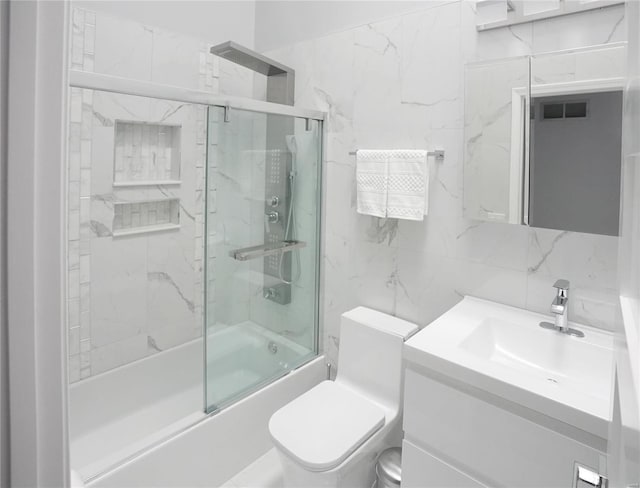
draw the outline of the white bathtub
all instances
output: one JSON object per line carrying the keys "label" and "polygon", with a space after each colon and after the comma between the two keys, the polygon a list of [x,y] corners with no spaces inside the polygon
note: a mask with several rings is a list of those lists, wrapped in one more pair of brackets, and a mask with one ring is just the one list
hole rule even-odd
{"label": "white bathtub", "polygon": [[[210,416],[204,416],[202,339],[199,339],[70,386],[70,414],[71,466],[91,486],[129,487],[140,486],[218,486],[271,448],[267,427],[269,416],[281,406],[324,379],[326,373],[323,357],[317,358],[247,397]],[[250,388],[259,384],[259,374],[269,371],[275,374],[305,350],[296,344],[254,324],[246,323],[220,330],[208,340],[215,340],[215,347],[209,347],[209,364],[211,389],[221,398],[233,387],[240,385]],[[269,343],[276,346],[278,350],[275,354]]]}
{"label": "white bathtub", "polygon": [[207,405],[212,406],[223,406],[243,392],[269,382],[285,373],[293,367],[312,358],[312,351],[296,343],[252,322],[248,321],[231,326],[221,326],[208,334],[207,355]]}

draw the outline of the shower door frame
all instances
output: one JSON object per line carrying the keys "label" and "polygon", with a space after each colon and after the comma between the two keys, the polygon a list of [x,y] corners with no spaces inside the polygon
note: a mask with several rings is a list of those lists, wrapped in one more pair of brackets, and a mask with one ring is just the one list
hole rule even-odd
{"label": "shower door frame", "polygon": [[317,120],[323,123],[327,116],[325,112],[247,98],[214,94],[209,92],[178,87],[95,73],[76,70],[71,69],[69,73],[69,86],[75,88],[90,89],[99,91],[151,98],[161,99],[194,104],[219,107],[225,109],[237,109],[268,114],[290,116],[298,118]]}
{"label": "shower door frame", "polygon": [[[322,275],[321,257],[324,247],[322,238],[323,222],[322,204],[324,199],[324,167],[323,160],[326,141],[326,112],[246,98],[214,94],[209,92],[95,73],[76,70],[68,70],[68,87],[86,89],[118,94],[173,101],[223,109],[225,122],[230,120],[233,109],[270,115],[279,115],[302,119],[315,120],[319,123],[318,131],[321,138],[318,150],[317,190],[316,199],[317,210],[316,215],[317,257],[315,261],[316,289],[314,310],[315,326],[313,341],[314,356],[308,360],[313,361],[320,353],[320,328],[322,309],[320,305],[323,294],[321,289]],[[177,432],[171,433],[170,438],[232,405],[244,397],[236,398],[232,402],[223,404],[220,408],[213,410],[208,409],[205,386],[203,382],[203,410],[204,416]],[[204,343],[203,352],[204,359],[203,363],[205,384],[207,363],[206,350],[206,317],[203,313],[202,330]],[[271,378],[269,382],[261,385],[247,394],[254,392],[279,378]],[[306,361],[283,373],[281,377],[309,362]],[[205,164],[205,181],[208,177],[208,164]],[[206,261],[206,239],[204,249]],[[207,137],[209,128],[207,123]]]}
{"label": "shower door frame", "polygon": [[[207,396],[207,326],[208,322],[206,314],[207,309],[205,305],[203,336],[204,340],[204,376],[205,380],[204,405],[204,411],[206,415],[212,415],[219,412],[267,386],[282,377],[316,359],[320,354],[320,327],[322,311],[320,304],[322,300],[321,277],[322,270],[321,261],[324,249],[322,237],[323,223],[322,205],[324,201],[324,193],[323,189],[324,175],[323,155],[325,151],[326,129],[324,122],[326,113],[267,102],[257,101],[259,107],[266,103],[272,111],[268,112],[247,107],[253,107],[253,103],[247,103],[242,106],[214,106],[225,110],[219,123],[231,122],[229,110],[233,108],[241,111],[259,113],[270,115],[280,115],[292,117],[294,124],[296,119],[306,119],[307,123],[311,120],[318,121],[318,134],[320,139],[317,150],[318,163],[315,177],[317,182],[316,193],[316,212],[315,219],[316,251],[317,255],[314,261],[315,284],[314,309],[314,327],[311,351],[314,355],[294,364],[290,369],[283,371],[278,375],[265,378],[256,385],[217,404],[209,404]],[[205,216],[204,245],[204,290],[206,298],[208,282],[207,276],[209,247],[207,241],[209,235],[206,225],[208,220]],[[205,206],[208,204],[209,160],[207,153],[205,172]],[[211,111],[207,109],[207,136],[209,136],[209,119]],[[280,107],[287,110],[278,111]],[[269,122],[267,116],[267,131]],[[301,116],[294,113],[306,114]],[[209,212],[205,209],[206,217]],[[250,99],[248,102],[257,102]],[[207,152],[210,147],[207,143]],[[247,102],[245,98],[240,100]],[[306,116],[315,114],[316,116]]]}

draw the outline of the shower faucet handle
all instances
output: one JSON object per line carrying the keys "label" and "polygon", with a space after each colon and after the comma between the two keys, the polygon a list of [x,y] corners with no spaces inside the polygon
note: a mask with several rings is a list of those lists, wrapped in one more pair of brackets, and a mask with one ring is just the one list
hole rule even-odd
{"label": "shower faucet handle", "polygon": [[280,200],[278,196],[271,196],[267,201],[267,205],[274,208],[278,206],[280,202]]}
{"label": "shower faucet handle", "polygon": [[277,290],[273,287],[267,287],[263,289],[263,298],[268,299],[277,298],[278,296]]}
{"label": "shower faucet handle", "polygon": [[280,221],[280,216],[279,212],[275,211],[269,211],[267,212],[266,212],[264,217],[265,227],[265,232],[268,234],[272,233],[271,232],[270,228],[270,224],[274,224]]}

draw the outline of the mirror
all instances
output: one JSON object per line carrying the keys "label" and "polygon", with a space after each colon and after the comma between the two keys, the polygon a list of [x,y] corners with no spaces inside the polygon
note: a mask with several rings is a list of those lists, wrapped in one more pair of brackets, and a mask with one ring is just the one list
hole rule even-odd
{"label": "mirror", "polygon": [[610,235],[619,235],[619,214],[621,159],[622,95],[625,76],[625,43],[486,62],[467,64],[465,75],[465,113],[464,216],[471,219],[527,225],[562,230]]}
{"label": "mirror", "polygon": [[465,76],[465,119],[464,196],[463,200],[465,217],[476,220],[483,220],[518,224],[522,222],[523,194],[523,145],[528,98],[529,70],[529,57],[520,57],[485,63],[467,64]]}

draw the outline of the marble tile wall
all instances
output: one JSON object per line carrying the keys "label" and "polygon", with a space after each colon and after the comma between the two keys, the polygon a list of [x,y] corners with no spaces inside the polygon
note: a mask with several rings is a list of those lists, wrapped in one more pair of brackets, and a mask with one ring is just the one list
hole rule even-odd
{"label": "marble tile wall", "polygon": [[526,96],[526,87],[529,82],[529,57],[521,56],[515,58],[494,62],[468,64],[465,71],[465,95],[464,150],[463,213],[467,218],[504,223],[521,223],[521,185],[511,183],[515,179],[519,180],[521,169],[521,162],[519,158],[513,158],[512,153],[519,144],[511,139],[512,125],[512,98],[514,89],[521,89]]}
{"label": "marble tile wall", "polygon": [[[624,318],[625,324],[629,329],[627,333],[631,336],[635,335],[636,343],[629,343],[628,348],[631,354],[636,355],[636,362],[640,353],[640,252],[638,246],[640,239],[640,141],[638,137],[640,131],[640,3],[635,3],[628,7],[631,11],[629,22],[628,74],[623,117],[623,190],[620,257],[620,279],[621,295],[627,298],[632,313]],[[640,375],[640,361],[635,366]],[[633,337],[627,337],[627,341],[633,341]]]}
{"label": "marble tile wall", "polygon": [[[477,33],[473,2],[452,1],[430,8],[278,49],[265,54],[296,68],[296,104],[328,112],[326,136],[323,275],[324,281],[324,349],[335,364],[337,359],[340,314],[356,305],[365,305],[411,320],[424,326],[468,294],[545,313],[553,297],[553,280],[562,277],[572,281],[570,318],[609,329],[616,309],[617,293],[617,238],[468,220],[462,217],[464,63],[626,40],[623,5],[565,17]],[[423,223],[379,219],[355,213],[355,159],[347,153],[357,148],[431,148],[439,146],[447,150],[444,163],[431,162],[430,213]]]}
{"label": "marble tile wall", "polygon": [[[209,189],[216,192],[216,211],[215,220],[209,216],[208,225],[215,233],[209,236],[210,256],[222,256],[215,260],[215,273],[209,274],[220,278],[209,284],[207,301],[208,311],[214,310],[213,317],[209,312],[206,326],[231,325],[250,320],[249,303],[251,283],[259,279],[250,272],[248,263],[234,260],[228,257],[232,250],[258,244],[264,240],[261,234],[259,240],[252,240],[251,210],[253,202],[258,201],[263,202],[263,198],[252,193],[253,170],[265,153],[256,149],[264,146],[264,134],[259,125],[262,114],[234,110],[231,114],[231,123],[219,125],[216,132],[218,139],[217,160],[209,165]],[[223,116],[220,108],[213,108],[210,113],[219,119]],[[259,132],[263,134],[262,146],[253,143]],[[264,222],[263,217],[257,230],[264,231]]]}
{"label": "marble tile wall", "polygon": [[[91,180],[91,158],[92,146],[91,135],[93,120],[92,108],[93,98],[93,91],[72,88],[70,92],[68,184],[67,190],[68,232],[67,286],[69,379],[74,381],[91,375],[91,305],[90,282],[91,277],[90,232],[89,228],[91,200],[90,190]],[[72,29],[70,47],[70,68],[93,72],[95,48],[95,30],[96,18],[95,14],[76,9],[72,15]]]}
{"label": "marble tile wall", "polygon": [[[68,274],[69,380],[74,382],[182,343],[202,335],[203,293],[204,192],[207,118],[206,107],[88,90],[71,89],[68,182]],[[216,92],[219,88],[219,63],[209,52],[206,43],[159,29],[77,8],[73,10],[70,60],[71,68]],[[115,171],[115,128],[119,120],[141,128],[143,123],[180,128],[180,136],[171,142],[180,156],[177,169],[175,157],[158,178],[180,179],[179,182],[118,186]],[[135,206],[146,201],[167,203],[167,219],[180,227],[158,233],[117,236],[121,221],[115,222],[119,207]],[[147,223],[163,213],[163,204],[147,211]],[[140,139],[140,152],[151,150],[150,137]]]}

